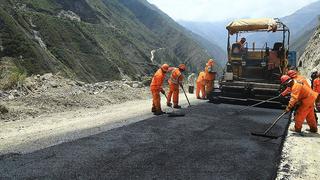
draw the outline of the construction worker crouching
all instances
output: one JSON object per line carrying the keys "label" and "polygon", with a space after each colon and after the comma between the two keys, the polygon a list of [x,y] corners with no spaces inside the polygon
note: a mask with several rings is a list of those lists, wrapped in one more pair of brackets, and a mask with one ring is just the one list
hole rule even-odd
{"label": "construction worker crouching", "polygon": [[173,107],[178,109],[182,107],[178,104],[179,102],[179,86],[182,86],[183,81],[184,77],[182,73],[183,72],[186,70],[186,66],[184,64],[180,64],[178,67],[173,70],[170,77],[168,81],[169,83],[169,92],[167,98],[167,106],[172,106],[171,99],[172,97],[173,101]]}
{"label": "construction worker crouching", "polygon": [[205,72],[205,79],[206,83],[205,88],[206,94],[208,97],[211,93],[212,92],[215,78],[216,72],[214,72],[214,61],[211,59],[209,59],[207,65],[206,63]]}
{"label": "construction worker crouching", "polygon": [[296,104],[300,103],[299,107],[297,109],[295,116],[295,124],[294,128],[289,130],[291,130],[297,132],[301,132],[301,130],[304,119],[306,119],[307,123],[308,124],[310,128],[310,132],[316,133],[318,131],[317,126],[316,118],[314,112],[314,104],[318,102],[319,102],[320,98],[318,93],[314,92],[310,87],[299,82],[291,78],[287,75],[283,75],[281,78],[281,84],[287,86],[285,87],[291,88],[291,97],[287,107],[284,112],[288,112],[292,110]]}
{"label": "construction worker crouching", "polygon": [[150,86],[151,91],[152,95],[152,111],[154,114],[155,115],[160,115],[164,113],[161,108],[161,103],[160,92],[163,94],[165,94],[165,92],[162,87],[163,82],[165,78],[167,71],[168,73],[169,65],[167,64],[163,64],[156,72],[153,77]]}
{"label": "construction worker crouching", "polygon": [[[205,84],[206,86],[205,73],[206,72],[202,71],[199,74],[199,75],[196,82],[196,98],[199,99],[206,99]],[[200,95],[200,91],[201,93],[201,98]]]}

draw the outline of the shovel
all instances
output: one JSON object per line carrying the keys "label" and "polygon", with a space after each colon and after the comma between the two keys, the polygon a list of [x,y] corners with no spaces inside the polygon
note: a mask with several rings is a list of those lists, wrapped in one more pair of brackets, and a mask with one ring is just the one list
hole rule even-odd
{"label": "shovel", "polygon": [[181,83],[180,86],[181,87],[183,91],[187,101],[189,105],[190,108],[191,106],[190,101],[189,100],[184,89],[183,85]]}
{"label": "shovel", "polygon": [[272,124],[269,128],[268,128],[262,133],[257,133],[251,132],[251,135],[256,136],[264,137],[274,139],[276,139],[280,136],[276,136],[268,135],[267,134],[274,126],[287,112],[284,112],[278,117],[277,118]]}

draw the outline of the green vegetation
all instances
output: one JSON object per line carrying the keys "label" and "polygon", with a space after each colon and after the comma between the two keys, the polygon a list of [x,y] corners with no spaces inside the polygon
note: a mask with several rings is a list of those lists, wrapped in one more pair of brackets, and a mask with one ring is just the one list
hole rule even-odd
{"label": "green vegetation", "polygon": [[[0,8],[0,42],[4,48],[0,53],[0,57],[12,57],[16,66],[29,75],[34,74],[41,74],[47,72],[60,72],[68,76],[90,82],[108,80],[121,79],[123,74],[135,79],[142,75],[151,74],[159,64],[165,62],[175,66],[181,63],[186,63],[191,72],[200,69],[210,56],[200,47],[184,29],[163,13],[143,0],[94,0],[90,1],[82,0],[75,1],[55,0],[41,0],[37,1],[31,0],[2,0],[3,4]],[[165,48],[157,57],[154,63],[150,61],[151,50]],[[75,20],[74,17],[80,17],[81,21]]]}
{"label": "green vegetation", "polygon": [[19,86],[23,84],[26,78],[26,73],[21,69],[14,65],[13,61],[10,59],[3,60],[2,58],[0,65],[0,89],[5,90],[11,89]]}

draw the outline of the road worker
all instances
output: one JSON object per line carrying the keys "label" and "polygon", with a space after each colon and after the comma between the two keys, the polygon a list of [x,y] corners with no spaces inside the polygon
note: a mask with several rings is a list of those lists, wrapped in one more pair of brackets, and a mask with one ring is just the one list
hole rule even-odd
{"label": "road worker", "polygon": [[234,47],[232,51],[233,51],[234,54],[239,54],[239,53],[243,54],[245,51],[245,46],[246,38],[242,37],[240,41],[234,43],[233,46]]}
{"label": "road worker", "polygon": [[206,84],[205,87],[207,97],[211,92],[212,92],[215,78],[216,72],[214,72],[214,66],[215,62],[211,59],[209,59],[206,65],[205,70],[205,80]]}
{"label": "road worker", "polygon": [[240,51],[244,51],[245,47],[246,38],[242,37],[239,42],[236,43],[239,44],[241,47]]}
{"label": "road worker", "polygon": [[317,71],[313,71],[311,74],[311,80],[310,78],[311,86],[312,90],[313,88],[313,84],[314,80],[318,77],[318,72]]}
{"label": "road worker", "polygon": [[311,87],[307,80],[304,76],[298,74],[298,72],[294,70],[289,70],[287,73],[287,75],[291,78],[300,82],[310,87]]}
{"label": "road worker", "polygon": [[191,94],[195,93],[194,92],[194,87],[195,77],[195,73],[191,73],[188,77],[188,92]]}
{"label": "road worker", "polygon": [[171,99],[172,97],[173,101],[173,108],[177,108],[178,109],[182,107],[179,104],[179,86],[182,86],[183,81],[184,77],[182,73],[186,70],[186,66],[184,64],[180,64],[178,67],[173,70],[172,71],[171,75],[168,81],[169,83],[169,92],[167,98],[167,106],[172,106]]}
{"label": "road worker", "polygon": [[319,76],[320,74],[318,73],[316,77],[316,79],[315,77],[312,83],[313,87],[313,89],[314,91],[318,93],[320,93],[320,77]]}
{"label": "road worker", "polygon": [[[316,73],[314,72],[313,71],[314,77],[310,80],[312,81],[311,86],[313,90],[314,91],[320,94],[320,75],[317,71]],[[319,111],[320,111],[320,103],[317,103],[315,109],[314,114],[315,112],[317,122],[318,122],[318,118],[316,114],[316,110]]]}
{"label": "road worker", "polygon": [[[199,75],[196,82],[196,98],[199,99],[206,99],[205,87],[206,83],[205,78],[205,72],[203,71],[202,70],[199,74]],[[201,98],[200,95],[200,91],[201,93]]]}
{"label": "road worker", "polygon": [[298,103],[300,104],[297,109],[295,116],[295,124],[294,128],[289,130],[291,130],[297,132],[301,132],[301,130],[304,119],[306,119],[308,124],[310,128],[310,132],[316,133],[317,131],[317,125],[316,118],[314,112],[314,103],[320,102],[319,101],[319,94],[315,92],[308,86],[298,81],[291,78],[287,75],[283,75],[281,78],[281,84],[287,86],[285,87],[291,88],[291,97],[287,107],[284,112],[288,112],[292,110],[297,104]]}
{"label": "road worker", "polygon": [[161,109],[161,103],[160,92],[163,94],[165,94],[165,92],[162,86],[164,80],[167,72],[169,68],[169,65],[167,64],[163,64],[156,72],[153,77],[150,86],[151,91],[152,95],[152,111],[154,114],[155,115],[160,115],[164,113]]}

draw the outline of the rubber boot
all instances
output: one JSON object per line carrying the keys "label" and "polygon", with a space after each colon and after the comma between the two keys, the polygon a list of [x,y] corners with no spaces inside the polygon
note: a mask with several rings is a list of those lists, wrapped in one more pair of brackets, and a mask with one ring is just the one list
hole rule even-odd
{"label": "rubber boot", "polygon": [[301,129],[299,130],[300,129],[295,129],[295,127],[291,127],[293,128],[288,129],[293,132],[301,133]]}

